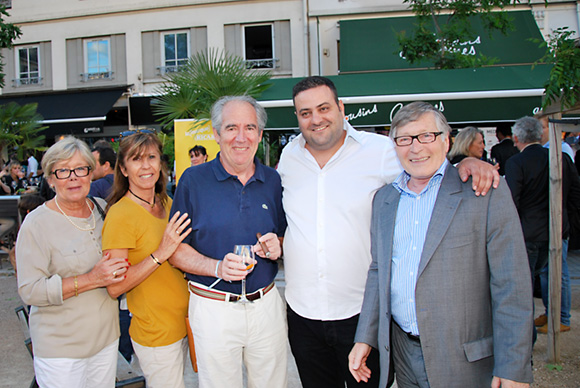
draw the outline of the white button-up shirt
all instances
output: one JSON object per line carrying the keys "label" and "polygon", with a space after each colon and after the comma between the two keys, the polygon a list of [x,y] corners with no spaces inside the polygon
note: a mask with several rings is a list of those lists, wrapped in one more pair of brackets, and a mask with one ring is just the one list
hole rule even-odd
{"label": "white button-up shirt", "polygon": [[371,261],[370,244],[370,227],[373,196],[378,189],[396,178],[402,170],[394,150],[394,144],[388,137],[366,132],[357,131],[345,121],[346,138],[342,146],[322,169],[305,146],[305,139],[300,135],[285,148],[281,156],[278,171],[282,179],[283,193],[283,204],[288,223],[284,241],[284,261],[286,285],[285,296],[290,307],[302,317],[319,320],[337,320],[349,318],[360,313],[368,269]]}

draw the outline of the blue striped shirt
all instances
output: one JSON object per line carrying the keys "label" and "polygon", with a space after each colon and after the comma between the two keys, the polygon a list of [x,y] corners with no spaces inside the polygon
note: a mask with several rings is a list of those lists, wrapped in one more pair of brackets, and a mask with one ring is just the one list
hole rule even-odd
{"label": "blue striped shirt", "polygon": [[430,180],[425,188],[418,194],[408,189],[407,185],[410,179],[410,175],[404,172],[391,184],[401,193],[395,223],[393,243],[393,252],[391,270],[391,307],[392,317],[403,330],[419,336],[415,305],[415,289],[420,261],[428,227],[443,176],[449,163],[446,159]]}

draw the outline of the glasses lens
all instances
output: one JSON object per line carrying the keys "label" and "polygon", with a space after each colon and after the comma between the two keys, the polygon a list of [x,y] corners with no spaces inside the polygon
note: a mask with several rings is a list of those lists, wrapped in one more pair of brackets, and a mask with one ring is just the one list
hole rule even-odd
{"label": "glasses lens", "polygon": [[430,143],[434,141],[436,136],[435,135],[434,133],[426,133],[418,135],[418,139],[420,143]]}
{"label": "glasses lens", "polygon": [[88,166],[82,166],[84,167],[79,167],[74,169],[74,172],[77,177],[84,177],[88,175],[90,170],[90,167]]}
{"label": "glasses lens", "polygon": [[407,136],[403,137],[399,137],[395,139],[396,144],[399,146],[405,146],[409,145],[412,141],[412,137],[408,137]]}
{"label": "glasses lens", "polygon": [[59,169],[54,171],[54,174],[57,179],[65,179],[69,178],[71,174],[71,170],[69,169]]}

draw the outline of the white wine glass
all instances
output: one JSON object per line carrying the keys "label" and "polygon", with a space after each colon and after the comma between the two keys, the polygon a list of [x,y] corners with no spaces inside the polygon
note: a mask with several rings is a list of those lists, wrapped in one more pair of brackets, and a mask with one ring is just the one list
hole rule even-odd
{"label": "white wine glass", "polygon": [[[234,254],[238,255],[238,256],[242,257],[242,263],[247,267],[246,270],[249,270],[253,268],[254,258],[254,253],[251,245],[235,245],[234,250]],[[238,302],[244,304],[250,302],[246,296],[246,278],[244,277],[241,281],[242,290],[240,298]]]}

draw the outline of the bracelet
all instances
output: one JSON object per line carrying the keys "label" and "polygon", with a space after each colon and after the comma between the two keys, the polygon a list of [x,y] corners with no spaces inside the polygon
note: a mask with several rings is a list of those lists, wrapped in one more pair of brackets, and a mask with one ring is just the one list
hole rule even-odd
{"label": "bracelet", "polygon": [[215,277],[219,279],[221,279],[218,275],[218,269],[219,265],[221,262],[221,260],[217,260],[217,261],[215,269]]}
{"label": "bracelet", "polygon": [[74,285],[75,297],[78,297],[78,285],[77,276],[74,276]]}
{"label": "bracelet", "polygon": [[161,266],[162,263],[160,262],[159,261],[153,254],[154,253],[150,254],[150,256],[155,263],[160,266]]}

